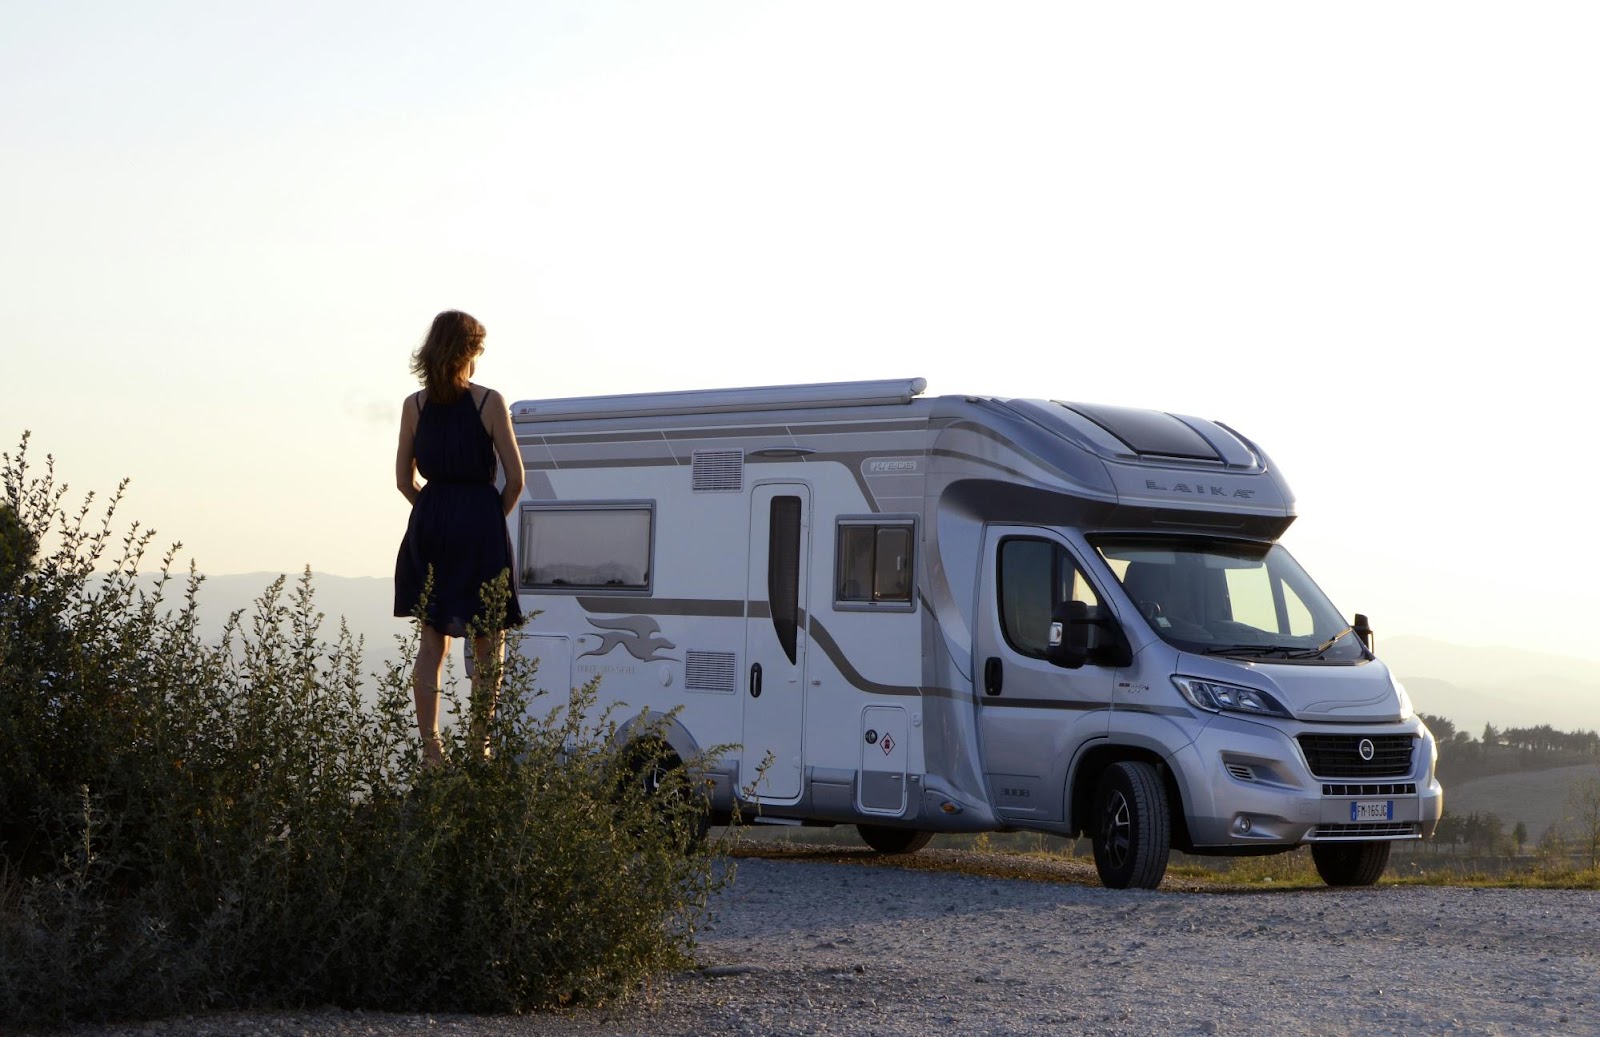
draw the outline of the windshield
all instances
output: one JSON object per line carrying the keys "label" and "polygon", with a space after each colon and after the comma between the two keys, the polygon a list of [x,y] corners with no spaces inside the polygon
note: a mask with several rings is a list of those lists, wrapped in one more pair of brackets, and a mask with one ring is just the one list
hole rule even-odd
{"label": "windshield", "polygon": [[1118,578],[1126,592],[1160,637],[1181,649],[1198,653],[1312,662],[1351,663],[1366,658],[1365,649],[1348,624],[1288,552],[1279,545],[1197,538],[1130,536],[1091,537],[1091,542]]}

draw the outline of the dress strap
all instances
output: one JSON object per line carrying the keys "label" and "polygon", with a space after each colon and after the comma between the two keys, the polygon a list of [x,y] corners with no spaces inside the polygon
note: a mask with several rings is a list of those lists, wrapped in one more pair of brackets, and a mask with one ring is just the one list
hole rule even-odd
{"label": "dress strap", "polygon": [[477,412],[480,417],[488,399],[493,391],[485,388],[484,397],[478,402]]}
{"label": "dress strap", "polygon": [[423,398],[426,392],[420,391],[412,397],[419,415],[423,412]]}

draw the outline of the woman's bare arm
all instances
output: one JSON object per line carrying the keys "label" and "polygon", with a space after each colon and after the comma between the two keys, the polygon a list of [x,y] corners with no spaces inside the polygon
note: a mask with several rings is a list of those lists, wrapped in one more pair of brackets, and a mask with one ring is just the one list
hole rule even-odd
{"label": "woman's bare arm", "polygon": [[500,394],[491,390],[492,399],[486,401],[485,412],[496,452],[505,476],[505,484],[502,494],[503,513],[509,516],[521,495],[525,481],[523,462],[516,441],[507,403]]}
{"label": "woman's bare arm", "polygon": [[417,478],[414,448],[417,428],[417,411],[412,397],[407,397],[403,404],[395,466],[397,489],[414,505],[421,488]]}

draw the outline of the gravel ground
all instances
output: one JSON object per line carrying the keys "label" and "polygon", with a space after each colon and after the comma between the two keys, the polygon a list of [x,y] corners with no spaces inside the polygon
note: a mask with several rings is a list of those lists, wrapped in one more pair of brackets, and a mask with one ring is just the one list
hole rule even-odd
{"label": "gravel ground", "polygon": [[[818,854],[796,858],[740,860],[735,885],[721,895],[701,949],[702,971],[666,977],[625,1006],[566,1017],[403,1016],[339,1011],[220,1015],[71,1031],[77,1037],[121,1035],[461,1035],[467,1037],[631,1037],[635,1035],[921,1035],[951,1026],[962,1035],[1416,1034],[1600,1034],[1600,892],[1420,887],[1215,893],[1170,884],[1159,891],[1111,891],[1095,886],[1087,864],[1074,861],[1024,863],[1035,878],[991,878],[953,872],[855,866],[866,857]],[[959,851],[923,851],[922,866],[980,857]],[[1016,859],[988,862],[1017,871]]]}

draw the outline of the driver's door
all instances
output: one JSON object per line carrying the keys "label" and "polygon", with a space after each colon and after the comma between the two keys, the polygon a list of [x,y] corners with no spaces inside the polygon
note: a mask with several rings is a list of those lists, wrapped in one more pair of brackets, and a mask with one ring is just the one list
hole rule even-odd
{"label": "driver's door", "polygon": [[991,526],[986,532],[980,608],[975,633],[978,714],[983,767],[991,802],[1002,817],[1019,820],[1063,821],[1066,770],[1079,746],[1108,732],[1115,669],[1090,665],[1075,670],[1058,667],[1045,659],[1052,613],[1062,602],[1076,600],[1098,605],[1098,597],[1069,546],[1051,530],[1034,527]]}

